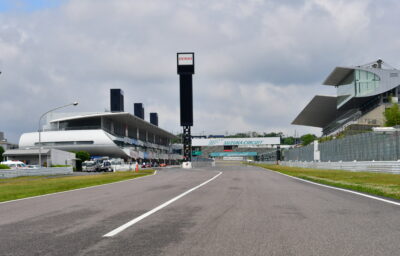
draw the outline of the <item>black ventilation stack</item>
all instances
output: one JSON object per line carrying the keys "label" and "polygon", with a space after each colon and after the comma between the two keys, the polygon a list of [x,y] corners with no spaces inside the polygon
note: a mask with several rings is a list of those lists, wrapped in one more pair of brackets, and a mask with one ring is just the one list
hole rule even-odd
{"label": "black ventilation stack", "polygon": [[156,126],[158,126],[158,114],[154,112],[152,113],[150,113],[150,123]]}
{"label": "black ventilation stack", "polygon": [[124,94],[122,90],[120,89],[110,89],[110,104],[111,112],[124,112]]}
{"label": "black ventilation stack", "polygon": [[144,111],[143,104],[141,103],[134,103],[134,115],[144,120]]}

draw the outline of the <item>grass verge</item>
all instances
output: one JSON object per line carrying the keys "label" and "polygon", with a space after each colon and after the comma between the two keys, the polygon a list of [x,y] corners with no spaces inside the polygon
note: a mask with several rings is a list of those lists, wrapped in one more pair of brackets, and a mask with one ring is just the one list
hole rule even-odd
{"label": "grass verge", "polygon": [[354,172],[339,170],[316,169],[284,166],[278,165],[256,164],[251,164],[254,165],[289,175],[318,183],[352,190],[379,196],[391,198],[400,200],[400,175],[396,174],[363,172]]}
{"label": "grass verge", "polygon": [[0,179],[0,202],[47,194],[94,186],[111,183],[119,181],[131,179],[148,175],[153,174],[155,170],[142,170],[139,172],[125,172],[105,173],[93,175],[59,177],[45,176],[39,176],[21,177],[6,179]]}

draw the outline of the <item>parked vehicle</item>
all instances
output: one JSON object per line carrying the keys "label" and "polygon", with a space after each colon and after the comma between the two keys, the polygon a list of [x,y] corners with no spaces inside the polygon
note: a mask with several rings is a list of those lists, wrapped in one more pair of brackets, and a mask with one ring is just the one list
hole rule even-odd
{"label": "parked vehicle", "polygon": [[93,161],[86,161],[82,163],[82,170],[88,172],[95,172],[100,170],[100,166],[97,162]]}
{"label": "parked vehicle", "polygon": [[15,161],[9,160],[7,161],[1,162],[0,164],[6,165],[12,169],[28,169],[28,168],[25,163],[24,163],[20,161]]}
{"label": "parked vehicle", "polygon": [[162,163],[161,162],[160,167],[166,167],[168,165],[164,163]]}
{"label": "parked vehicle", "polygon": [[105,160],[105,162],[104,160],[100,166],[100,170],[98,171],[113,172],[113,167],[112,169],[111,161],[107,160]]}

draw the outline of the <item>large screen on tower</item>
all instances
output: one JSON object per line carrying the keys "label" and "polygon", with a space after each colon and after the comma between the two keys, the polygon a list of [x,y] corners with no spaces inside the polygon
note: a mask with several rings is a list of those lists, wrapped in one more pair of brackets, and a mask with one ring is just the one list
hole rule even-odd
{"label": "large screen on tower", "polygon": [[180,74],[194,74],[194,53],[192,52],[186,52],[184,53],[177,53],[177,73]]}

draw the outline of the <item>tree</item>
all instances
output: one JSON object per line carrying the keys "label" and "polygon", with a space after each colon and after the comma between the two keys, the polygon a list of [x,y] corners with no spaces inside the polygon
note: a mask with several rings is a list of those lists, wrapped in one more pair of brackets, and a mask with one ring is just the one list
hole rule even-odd
{"label": "tree", "polygon": [[282,144],[287,145],[294,145],[295,143],[295,138],[293,137],[286,137],[282,139]]}
{"label": "tree", "polygon": [[395,103],[390,107],[385,109],[384,115],[385,119],[385,126],[390,127],[397,125],[400,125],[400,114],[399,105]]}
{"label": "tree", "polygon": [[90,160],[90,154],[88,152],[84,151],[78,151],[73,153],[77,154],[76,155],[76,158],[78,158],[83,162],[89,160]]}
{"label": "tree", "polygon": [[264,131],[263,137],[283,137],[283,133],[281,132],[275,132],[265,133]]}
{"label": "tree", "polygon": [[313,134],[306,134],[302,136],[301,135],[300,139],[302,143],[303,146],[307,145],[314,141],[317,137]]}
{"label": "tree", "polygon": [[184,134],[180,133],[176,135],[176,138],[173,138],[171,141],[172,144],[182,143],[182,135]]}
{"label": "tree", "polygon": [[4,149],[1,145],[0,147],[0,162],[3,161],[3,157]]}

